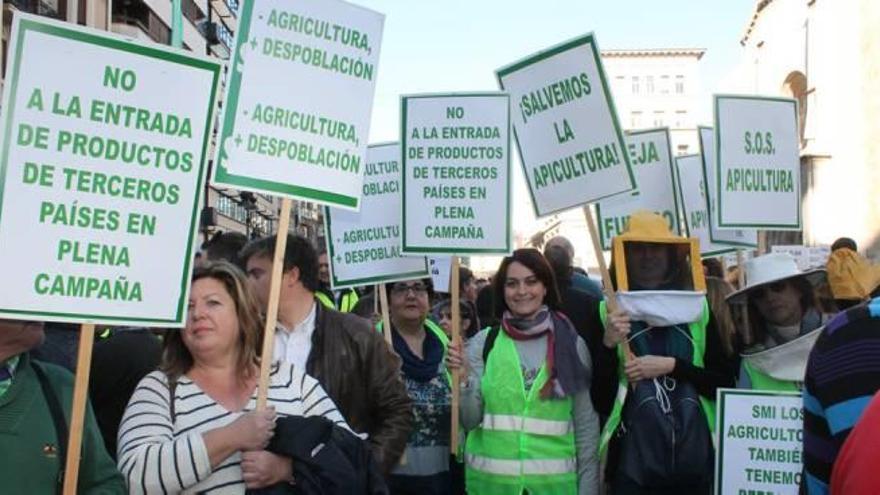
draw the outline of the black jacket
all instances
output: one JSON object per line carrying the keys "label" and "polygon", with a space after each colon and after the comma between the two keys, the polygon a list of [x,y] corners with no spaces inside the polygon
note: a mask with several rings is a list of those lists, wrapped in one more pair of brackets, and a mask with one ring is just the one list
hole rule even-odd
{"label": "black jacket", "polygon": [[250,495],[360,495],[388,495],[388,489],[374,461],[368,444],[350,432],[321,416],[306,417],[291,416],[278,418],[274,437],[266,450],[292,459],[294,484],[280,483],[269,488],[246,491]]}

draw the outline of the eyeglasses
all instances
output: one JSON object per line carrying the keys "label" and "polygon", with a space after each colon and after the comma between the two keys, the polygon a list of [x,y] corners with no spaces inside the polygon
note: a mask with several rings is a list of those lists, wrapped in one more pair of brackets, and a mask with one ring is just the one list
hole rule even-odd
{"label": "eyeglasses", "polygon": [[397,295],[404,295],[411,291],[417,296],[426,294],[428,291],[428,286],[423,283],[419,282],[411,284],[401,283],[396,283],[391,286],[391,290],[392,294]]}
{"label": "eyeglasses", "polygon": [[755,299],[762,299],[771,291],[776,293],[780,293],[784,291],[788,286],[788,282],[784,281],[779,281],[757,288],[753,290],[752,294]]}

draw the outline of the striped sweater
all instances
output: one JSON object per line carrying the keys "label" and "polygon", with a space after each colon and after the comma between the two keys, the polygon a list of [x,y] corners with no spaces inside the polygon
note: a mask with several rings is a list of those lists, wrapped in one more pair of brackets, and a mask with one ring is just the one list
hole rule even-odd
{"label": "striped sweater", "polygon": [[[245,487],[240,466],[241,456],[239,452],[224,460],[212,470],[202,433],[227,425],[239,417],[244,412],[230,412],[203,392],[198,385],[184,375],[180,378],[174,394],[175,420],[172,425],[169,403],[170,391],[166,375],[160,371],[154,371],[142,379],[133,393],[120,424],[118,436],[118,466],[126,480],[130,494],[144,494],[209,493],[213,494],[244,493]],[[316,380],[288,363],[283,363],[272,370],[267,404],[274,407],[280,416],[323,416],[344,427],[348,427],[334,404]],[[255,408],[256,390],[244,410],[249,412]]]}
{"label": "striped sweater", "polygon": [[803,397],[804,407],[804,461],[805,475],[801,490],[812,495],[829,493],[828,485],[833,467],[839,451],[870,400],[880,387],[880,297],[839,314],[828,323],[814,345],[807,366]]}

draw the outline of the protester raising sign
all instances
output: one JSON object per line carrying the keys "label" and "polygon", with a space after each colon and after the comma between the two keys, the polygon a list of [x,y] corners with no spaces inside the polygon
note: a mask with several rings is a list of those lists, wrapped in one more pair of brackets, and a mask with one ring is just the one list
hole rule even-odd
{"label": "protester raising sign", "polygon": [[594,35],[589,34],[538,53],[498,70],[497,75],[500,87],[509,93],[512,101],[514,133],[536,214],[542,216],[637,189],[629,157],[603,69]]}
{"label": "protester raising sign", "polygon": [[780,230],[801,230],[801,204],[800,181],[799,138],[796,99],[716,95],[714,100],[717,158],[718,223],[719,228],[735,228],[750,227]]}
{"label": "protester raising sign", "polygon": [[671,231],[677,235],[681,233],[678,215],[678,203],[668,128],[629,132],[626,137],[627,150],[636,177],[636,181],[640,186],[637,193],[618,195],[597,203],[597,218],[603,249],[611,249],[611,238],[623,232],[632,213],[638,210],[653,211],[663,216],[668,222]]}
{"label": "protester raising sign", "polygon": [[366,151],[384,18],[381,14],[339,0],[261,0],[242,3],[219,141],[216,153],[214,183],[312,201],[355,210],[359,207]]}
{"label": "protester raising sign", "polygon": [[376,144],[368,147],[362,198],[360,211],[356,212],[329,207],[325,211],[325,226],[331,270],[331,284],[333,289],[425,277],[428,273],[426,257],[420,256],[403,256],[400,251],[401,237],[400,213],[402,204],[400,156],[401,146],[397,143]]}
{"label": "protester raising sign", "polygon": [[403,253],[458,254],[496,253],[505,254],[511,252],[509,99],[506,94],[496,93],[405,95],[401,103],[401,133],[403,137]]}
{"label": "protester raising sign", "polygon": [[2,196],[0,207],[0,264],[4,275],[0,290],[0,313],[8,317],[127,325],[178,326],[183,322],[201,187],[221,68],[220,64],[151,44],[136,43],[69,24],[17,13],[14,19],[3,103]]}
{"label": "protester raising sign", "polygon": [[696,237],[699,241],[701,256],[712,256],[735,250],[736,248],[728,245],[716,244],[711,241],[709,228],[710,222],[708,211],[708,203],[706,199],[706,183],[700,155],[685,155],[675,158],[676,163],[678,180],[678,189],[680,193],[686,231],[689,237]]}
{"label": "protester raising sign", "polygon": [[700,126],[698,129],[701,151],[703,174],[707,186],[705,196],[710,221],[708,225],[709,237],[713,243],[730,245],[738,247],[753,248],[757,246],[757,229],[721,229],[718,225],[717,199],[718,195],[715,144],[715,135],[712,127]]}

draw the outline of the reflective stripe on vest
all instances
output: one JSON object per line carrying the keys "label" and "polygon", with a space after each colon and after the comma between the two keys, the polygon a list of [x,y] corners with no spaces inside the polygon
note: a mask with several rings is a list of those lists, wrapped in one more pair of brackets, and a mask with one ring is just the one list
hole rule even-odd
{"label": "reflective stripe on vest", "polygon": [[325,293],[318,291],[314,293],[315,298],[326,308],[335,310],[336,308],[334,303]]}
{"label": "reflective stripe on vest", "polygon": [[573,421],[562,421],[548,420],[511,415],[491,414],[484,414],[481,427],[487,430],[506,431],[521,431],[532,434],[541,435],[565,435],[573,432]]}
{"label": "reflective stripe on vest", "polygon": [[500,330],[486,360],[481,386],[483,401],[483,418],[480,426],[468,433],[466,445],[466,483],[469,493],[496,495],[521,495],[527,493],[538,495],[573,495],[577,493],[577,462],[573,423],[573,398],[543,400],[540,396],[540,390],[549,378],[546,364],[542,366],[530,388],[526,390],[519,354],[512,339]]}
{"label": "reflective stripe on vest", "polygon": [[517,460],[503,460],[468,454],[465,457],[468,466],[483,472],[499,475],[507,476],[532,475],[564,474],[572,472],[576,470],[576,460],[572,459]]}
{"label": "reflective stripe on vest", "polygon": [[[622,419],[623,406],[628,392],[628,384],[624,370],[625,352],[621,343],[616,348],[618,360],[618,388],[612,410],[601,433],[599,445],[599,454],[600,458],[604,457],[611,439],[619,426]],[[700,320],[689,324],[689,328],[693,344],[692,364],[696,367],[703,368],[706,342],[706,329],[709,318],[709,310],[707,301],[704,297],[702,315]],[[707,421],[710,434],[714,442],[715,418],[715,402],[700,395],[699,397],[702,409]],[[604,328],[607,321],[607,310],[606,301],[602,300],[599,306],[600,319]]]}
{"label": "reflective stripe on vest", "polygon": [[751,383],[751,390],[786,391],[800,392],[801,390],[797,382],[779,380],[771,377],[755,369],[746,361],[742,365]]}

